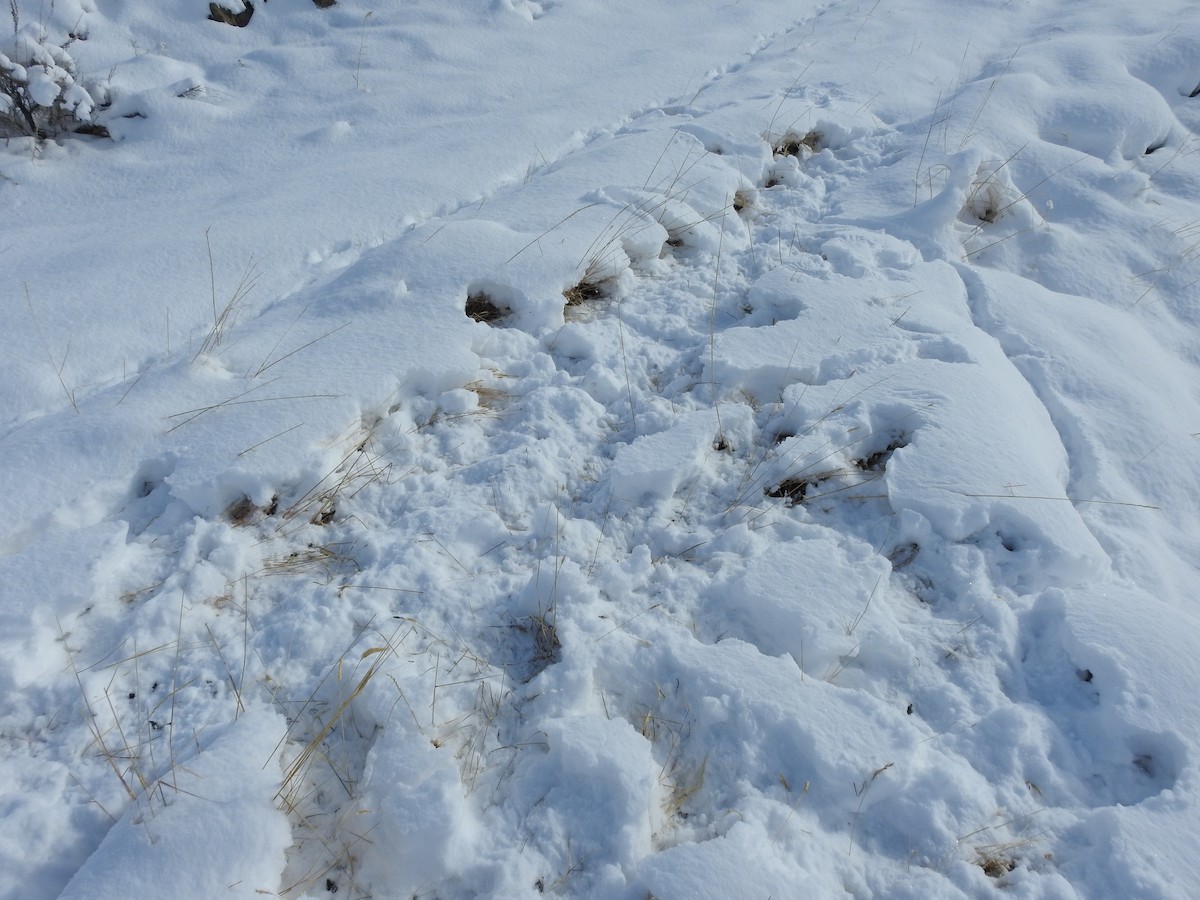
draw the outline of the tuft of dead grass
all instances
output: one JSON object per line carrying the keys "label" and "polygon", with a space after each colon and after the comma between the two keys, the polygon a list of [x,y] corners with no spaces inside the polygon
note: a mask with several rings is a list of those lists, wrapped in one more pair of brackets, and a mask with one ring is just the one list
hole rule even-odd
{"label": "tuft of dead grass", "polygon": [[[320,545],[310,543],[304,548],[269,557],[264,562],[263,573],[269,575],[286,575],[320,573],[324,575],[327,583],[331,582],[340,574],[347,572],[358,572],[362,570],[352,555],[353,546],[343,542]],[[324,522],[314,522],[314,524],[327,524]]]}
{"label": "tuft of dead grass", "polygon": [[530,636],[532,640],[532,650],[528,663],[529,671],[523,681],[528,682],[532,680],[543,671],[561,659],[561,642],[556,629],[554,611],[551,610],[524,617],[516,621],[512,627],[521,632]]}
{"label": "tuft of dead grass", "polygon": [[998,879],[1011,872],[1017,867],[1017,861],[1010,853],[1011,846],[1002,844],[977,847],[975,862],[989,878]]}
{"label": "tuft of dead grass", "polygon": [[573,286],[563,291],[563,295],[569,307],[580,307],[592,302],[604,299],[610,294],[604,281],[598,282],[590,281],[585,278]]}
{"label": "tuft of dead grass", "polygon": [[499,305],[490,295],[482,291],[477,291],[468,295],[463,312],[474,321],[491,324],[502,320],[513,313],[510,307]]}
{"label": "tuft of dead grass", "polygon": [[791,156],[800,158],[820,152],[824,145],[824,136],[822,132],[815,130],[811,130],[801,135],[794,132],[788,132],[772,144],[773,153],[776,157],[783,156]]}
{"label": "tuft of dead grass", "polygon": [[[482,380],[476,380],[465,384],[464,388],[477,396],[480,409],[489,412],[494,412],[504,404],[510,395],[502,389],[488,384]],[[510,377],[503,373],[493,372],[495,378],[505,378]]]}
{"label": "tuft of dead grass", "polygon": [[255,523],[262,517],[269,517],[274,515],[278,510],[279,497],[275,494],[265,506],[259,506],[247,496],[243,495],[229,504],[226,508],[224,514],[227,521],[236,527],[245,527]]}

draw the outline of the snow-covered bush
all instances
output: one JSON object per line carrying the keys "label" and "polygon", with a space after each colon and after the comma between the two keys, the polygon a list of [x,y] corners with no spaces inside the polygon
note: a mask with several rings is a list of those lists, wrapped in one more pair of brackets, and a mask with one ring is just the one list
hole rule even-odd
{"label": "snow-covered bush", "polygon": [[46,30],[38,25],[27,25],[16,31],[12,56],[0,50],[0,137],[29,136],[40,140],[51,139],[74,133],[105,134],[104,129],[93,121],[96,105],[94,98],[79,82],[75,62],[68,49],[74,41],[73,37],[59,44],[50,41]]}

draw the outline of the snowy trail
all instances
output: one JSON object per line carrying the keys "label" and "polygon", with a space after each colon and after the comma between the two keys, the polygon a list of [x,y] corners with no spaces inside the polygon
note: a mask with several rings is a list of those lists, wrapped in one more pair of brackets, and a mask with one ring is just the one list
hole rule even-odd
{"label": "snowy trail", "polygon": [[[23,310],[1,348],[6,391],[0,421],[9,426],[41,411],[63,409],[62,390],[38,353],[40,332],[72,337],[64,375],[79,394],[115,381],[190,341],[209,314],[209,270],[204,233],[209,229],[221,291],[252,265],[259,278],[254,302],[285,297],[314,280],[325,278],[412,225],[477,202],[642,111],[689,90],[714,61],[736,60],[780,26],[779,11],[714,1],[707,15],[711,27],[684,40],[662,41],[680,29],[675,10],[638,3],[541,4],[543,16],[526,4],[473,0],[453,6],[422,0],[384,9],[348,1],[319,13],[302,4],[259,7],[253,29],[215,28],[189,0],[95,8],[95,3],[64,0],[38,16],[89,36],[75,45],[81,61],[111,72],[103,81],[114,105],[110,125],[123,144],[144,150],[137,164],[90,146],[49,146],[35,154],[6,156],[0,183],[21,186],[16,213],[35,224],[35,233],[4,244],[4,265],[19,278],[5,304]],[[104,204],[124,243],[115,250],[97,241],[97,223],[77,213]],[[135,302],[97,304],[96,297],[123,293]],[[20,279],[30,287],[32,311],[25,307]]]}
{"label": "snowy trail", "polygon": [[[135,376],[81,395],[81,406],[14,420],[4,438],[16,517],[4,541],[4,771],[20,790],[7,800],[3,896],[170,894],[193,871],[196,894],[419,896],[1188,896],[1196,891],[1183,840],[1197,820],[1191,640],[1200,482],[1177,463],[1194,457],[1197,389],[1189,234],[1198,194],[1188,148],[1197,113],[1176,82],[1189,39],[1161,38],[1136,10],[1122,31],[1073,11],[1093,45],[1038,39],[1075,7],[1021,13],[981,6],[954,54],[922,52],[922,25],[943,6],[835,3],[796,18],[738,63],[721,66],[690,96],[601,127],[469,205],[453,201],[368,251],[346,249],[325,274],[253,311],[210,353],[163,356]],[[890,33],[912,38],[909,55],[850,68],[854,54]],[[547,2],[505,5],[537,25],[560,8]],[[233,822],[245,831],[188,856],[187,847]],[[1097,96],[1138,96],[1097,125]],[[1108,47],[1122,47],[1125,69],[1101,60]]]}

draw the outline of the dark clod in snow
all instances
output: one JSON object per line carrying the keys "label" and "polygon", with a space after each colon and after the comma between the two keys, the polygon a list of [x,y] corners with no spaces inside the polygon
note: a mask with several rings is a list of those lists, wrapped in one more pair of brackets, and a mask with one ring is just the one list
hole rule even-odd
{"label": "dark clod in snow", "polygon": [[250,21],[254,12],[254,5],[248,0],[244,0],[242,11],[236,13],[229,9],[216,3],[209,3],[210,14],[207,19],[238,27],[245,27]]}
{"label": "dark clod in snow", "polygon": [[[327,878],[325,884],[326,891],[330,893],[338,893],[338,886],[336,882],[331,879]],[[331,5],[332,0],[327,0],[326,5]],[[319,6],[323,4],[319,0],[315,0]]]}
{"label": "dark clod in snow", "polygon": [[774,498],[787,500],[790,507],[804,502],[808,489],[818,483],[816,479],[795,477],[783,480],[777,486],[764,490],[767,496]]}
{"label": "dark clod in snow", "polygon": [[[336,4],[336,0],[312,0],[317,7],[322,9],[329,8]],[[336,891],[336,884],[333,889]]]}
{"label": "dark clod in snow", "polygon": [[1090,669],[1082,669],[1078,670],[1077,674],[1081,681],[1088,683],[1092,682],[1094,676]]}
{"label": "dark clod in snow", "polygon": [[511,313],[511,309],[507,307],[499,307],[488,294],[481,292],[469,295],[465,305],[465,314],[470,318],[478,322],[489,323],[499,321]]}
{"label": "dark clod in snow", "polygon": [[915,543],[907,543],[897,547],[888,555],[888,559],[891,564],[893,570],[897,571],[906,567],[912,563],[916,558],[920,549],[919,545]]}
{"label": "dark clod in snow", "polygon": [[73,133],[77,135],[111,139],[111,135],[108,129],[103,125],[95,123],[84,123],[74,129]]}
{"label": "dark clod in snow", "polygon": [[805,151],[812,153],[819,152],[822,148],[823,134],[818,131],[812,130],[801,136],[790,132],[776,142],[773,147],[774,156],[788,156],[801,157]]}
{"label": "dark clod in snow", "polygon": [[1194,98],[1200,95],[1200,82],[1188,95],[1189,98]]}
{"label": "dark clod in snow", "polygon": [[904,434],[890,441],[886,446],[855,461],[855,465],[861,470],[866,471],[879,472],[883,470],[895,451],[907,445],[909,439]]}

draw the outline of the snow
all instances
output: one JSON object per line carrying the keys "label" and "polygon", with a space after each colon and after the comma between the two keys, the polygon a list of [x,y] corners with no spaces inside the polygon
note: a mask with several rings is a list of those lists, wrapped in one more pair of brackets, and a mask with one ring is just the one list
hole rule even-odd
{"label": "snow", "polygon": [[1196,307],[1198,9],[1192,4],[909,2],[668,3],[657,0],[257,4],[246,28],[206,20],[204,3],[23,3],[0,58],[32,99],[98,122],[112,135],[7,136],[0,153],[4,324],[0,347],[0,794],[0,898],[168,896],[395,897],[1196,897],[1193,836],[1200,826],[1198,671],[1200,361]]}
{"label": "snow", "polygon": [[[178,892],[180,873],[187,873],[189,890],[196,896],[259,896],[276,883],[290,839],[290,830],[275,809],[270,796],[279,776],[255,763],[284,737],[282,717],[272,710],[244,716],[192,761],[177,761],[178,778],[159,792],[163,805],[155,807],[153,796],[131,805],[72,879],[61,896],[65,898],[121,898],[135,895],[168,896]],[[220,862],[197,867],[196,859]]]}

